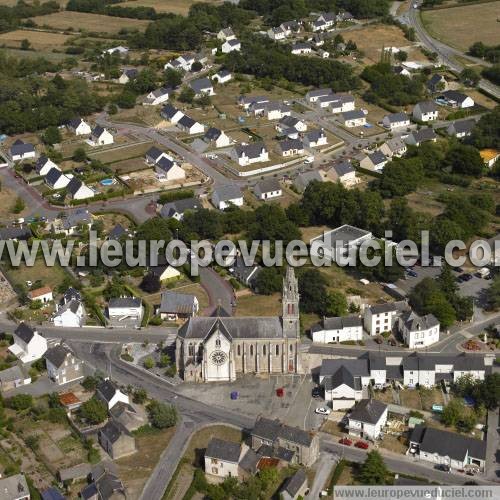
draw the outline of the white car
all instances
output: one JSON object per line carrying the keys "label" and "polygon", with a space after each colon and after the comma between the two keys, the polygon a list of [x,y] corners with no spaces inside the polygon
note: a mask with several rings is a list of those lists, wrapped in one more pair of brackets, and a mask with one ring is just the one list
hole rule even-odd
{"label": "white car", "polygon": [[331,413],[331,409],[330,409],[326,407],[318,407],[320,408],[316,408],[315,413],[318,414],[324,415],[328,415]]}

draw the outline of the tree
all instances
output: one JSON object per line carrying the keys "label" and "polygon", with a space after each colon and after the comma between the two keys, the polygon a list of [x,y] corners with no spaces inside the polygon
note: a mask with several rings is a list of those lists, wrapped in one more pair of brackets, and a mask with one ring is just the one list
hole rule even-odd
{"label": "tree", "polygon": [[49,126],[45,131],[43,138],[44,143],[49,145],[53,145],[61,142],[62,139],[60,131],[58,127],[54,126]]}
{"label": "tree", "polygon": [[199,61],[194,61],[191,66],[191,72],[198,72],[202,70],[203,68],[203,64]]}
{"label": "tree", "polygon": [[159,367],[164,368],[165,368],[171,365],[172,363],[172,361],[169,355],[167,354],[162,354],[160,357],[159,364],[158,362]]}
{"label": "tree", "polygon": [[454,173],[469,175],[477,177],[482,176],[484,169],[484,164],[479,152],[475,147],[465,144],[457,143],[449,150],[445,158],[445,163],[451,167]]}
{"label": "tree", "polygon": [[165,72],[164,81],[166,86],[170,87],[174,89],[181,85],[182,81],[182,74],[178,71],[172,68],[168,68]]}
{"label": "tree", "polygon": [[27,39],[23,39],[20,46],[21,50],[26,50],[24,51],[30,50],[31,46],[31,42]]}
{"label": "tree", "polygon": [[384,167],[379,187],[384,196],[403,196],[413,191],[415,191],[423,179],[424,173],[422,162],[419,158],[409,158],[407,159],[396,159],[390,162]]}
{"label": "tree", "polygon": [[347,314],[348,310],[348,306],[346,296],[342,292],[334,290],[328,293],[326,299],[325,307],[325,311],[328,316],[343,316]]}
{"label": "tree", "polygon": [[90,376],[85,377],[81,384],[87,392],[93,391],[96,389],[101,380],[101,378],[94,376]]}
{"label": "tree", "polygon": [[28,394],[18,394],[6,400],[6,406],[13,409],[17,411],[27,410],[33,406],[33,397]]}
{"label": "tree", "polygon": [[280,271],[277,267],[263,267],[258,273],[254,283],[255,288],[258,293],[264,295],[270,295],[281,290],[282,286],[282,275]]}
{"label": "tree", "polygon": [[155,293],[159,291],[161,287],[161,283],[157,274],[151,273],[147,273],[144,277],[139,287],[144,291],[148,293]]}
{"label": "tree", "polygon": [[447,299],[446,295],[440,288],[438,283],[434,280],[430,278],[425,278],[415,286],[410,295],[410,302],[413,308],[421,315],[432,314],[438,319],[442,327],[447,328],[456,320],[456,314],[454,308]]}
{"label": "tree", "polygon": [[152,369],[155,365],[155,363],[152,357],[147,357],[144,361],[143,363],[144,367],[148,370]]}
{"label": "tree", "polygon": [[489,410],[495,410],[500,404],[500,374],[498,373],[487,374],[484,381],[480,386],[480,389],[478,395],[481,399],[481,401],[485,406]]}
{"label": "tree", "polygon": [[83,162],[87,160],[87,154],[84,148],[80,147],[78,149],[77,147],[73,153],[72,159],[77,162]]}
{"label": "tree", "polygon": [[135,404],[144,404],[146,401],[148,397],[147,391],[146,390],[142,388],[137,388],[139,389],[134,390],[132,399]]}
{"label": "tree", "polygon": [[486,291],[486,297],[487,301],[488,309],[493,310],[497,310],[500,306],[500,276],[496,276],[493,281],[490,287]]}
{"label": "tree", "polygon": [[360,482],[365,485],[383,485],[387,484],[386,482],[388,474],[388,470],[380,453],[375,450],[373,450],[368,453],[365,461],[361,466],[359,477]]}
{"label": "tree", "polygon": [[462,82],[467,85],[475,87],[479,82],[480,80],[480,76],[477,71],[472,68],[464,68],[460,74],[459,77]]}
{"label": "tree", "polygon": [[12,211],[14,214],[18,214],[22,212],[25,208],[26,206],[24,201],[21,197],[17,197],[14,205],[12,209]]}
{"label": "tree", "polygon": [[395,58],[399,61],[402,62],[406,61],[408,57],[408,53],[402,50],[400,50],[395,54]]}
{"label": "tree", "polygon": [[81,405],[79,411],[80,417],[92,425],[95,425],[104,422],[107,417],[107,409],[105,404],[95,396],[90,399]]}
{"label": "tree", "polygon": [[192,88],[188,86],[184,86],[181,91],[179,95],[178,100],[181,102],[190,104],[193,103],[195,97],[195,93],[193,89]]}
{"label": "tree", "polygon": [[161,402],[154,400],[147,407],[148,414],[150,419],[153,426],[159,429],[162,429],[174,426],[177,421],[177,412],[174,406]]}
{"label": "tree", "polygon": [[303,312],[310,313],[325,314],[325,309],[326,285],[327,283],[326,278],[316,269],[307,269],[299,274],[299,291],[301,299],[300,306]]}

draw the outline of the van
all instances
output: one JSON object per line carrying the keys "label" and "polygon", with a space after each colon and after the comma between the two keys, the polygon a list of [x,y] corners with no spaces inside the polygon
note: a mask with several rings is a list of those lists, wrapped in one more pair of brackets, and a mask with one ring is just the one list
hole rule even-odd
{"label": "van", "polygon": [[309,156],[305,158],[304,163],[307,164],[312,164],[314,161],[314,156]]}

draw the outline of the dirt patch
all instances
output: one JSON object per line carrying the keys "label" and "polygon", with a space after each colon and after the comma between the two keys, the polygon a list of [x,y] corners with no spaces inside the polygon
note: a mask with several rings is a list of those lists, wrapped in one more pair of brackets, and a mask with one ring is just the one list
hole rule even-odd
{"label": "dirt patch", "polygon": [[38,31],[22,30],[16,30],[11,32],[0,34],[0,44],[5,44],[10,47],[20,48],[22,40],[28,40],[32,49],[37,50],[44,50],[62,47],[72,36],[56,33],[51,33]]}
{"label": "dirt patch", "polygon": [[152,7],[158,12],[171,12],[176,14],[187,15],[192,4],[200,2],[216,4],[221,4],[223,0],[139,0],[135,1],[131,1],[121,4],[126,7],[135,7],[139,6]]}

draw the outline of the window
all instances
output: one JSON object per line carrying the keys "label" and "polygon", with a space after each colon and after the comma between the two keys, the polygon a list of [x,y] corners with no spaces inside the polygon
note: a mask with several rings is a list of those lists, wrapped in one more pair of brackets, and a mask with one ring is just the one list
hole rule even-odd
{"label": "window", "polygon": [[220,348],[221,346],[221,341],[220,339],[216,339],[215,344],[217,348]]}
{"label": "window", "polygon": [[293,353],[293,345],[290,345],[289,347],[290,353]]}
{"label": "window", "polygon": [[263,355],[266,356],[267,354],[267,346],[265,345],[263,345]]}
{"label": "window", "polygon": [[254,352],[253,345],[250,345],[250,356],[253,356],[254,354]]}
{"label": "window", "polygon": [[239,344],[237,347],[237,355],[240,356],[241,356],[241,347]]}
{"label": "window", "polygon": [[278,356],[279,354],[279,345],[276,345],[275,350],[276,355]]}
{"label": "window", "polygon": [[194,344],[190,343],[188,347],[188,355],[190,356],[194,356],[195,354],[195,349]]}

